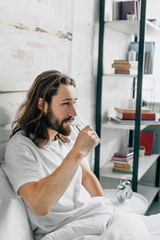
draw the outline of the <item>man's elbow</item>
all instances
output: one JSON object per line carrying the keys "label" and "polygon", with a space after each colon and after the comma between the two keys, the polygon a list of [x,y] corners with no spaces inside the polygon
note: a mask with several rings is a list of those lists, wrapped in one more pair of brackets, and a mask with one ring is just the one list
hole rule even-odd
{"label": "man's elbow", "polygon": [[29,207],[33,214],[37,215],[38,216],[44,216],[48,214],[50,210],[50,208],[45,206],[41,206],[40,204],[36,204],[38,205],[32,206]]}

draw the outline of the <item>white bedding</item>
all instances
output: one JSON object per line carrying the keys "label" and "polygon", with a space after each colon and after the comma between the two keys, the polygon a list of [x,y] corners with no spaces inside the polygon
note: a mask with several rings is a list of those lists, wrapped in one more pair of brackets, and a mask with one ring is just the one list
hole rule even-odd
{"label": "white bedding", "polygon": [[[64,224],[66,225],[60,227],[60,229],[49,234],[42,238],[44,240],[112,240],[160,240],[160,214],[149,216],[150,217],[139,215],[119,212],[115,211],[110,219],[111,214],[110,205],[106,198],[106,203],[108,207],[104,210],[104,206],[102,203],[99,209],[95,204],[91,206],[87,206],[91,209],[87,214],[81,214],[85,217],[79,217],[70,223]],[[0,240],[29,240],[33,239],[26,212],[22,202],[18,199],[3,172],[0,167],[0,215],[1,213],[0,222]]]}
{"label": "white bedding", "polygon": [[115,210],[111,221],[109,225],[110,226],[106,226],[105,216],[99,218],[96,214],[91,217],[86,215],[85,219],[79,219],[65,225],[58,230],[53,232],[42,238],[44,240],[63,240],[61,239],[70,240],[127,240],[160,240],[160,214],[150,216],[150,217],[140,215],[121,212]]}

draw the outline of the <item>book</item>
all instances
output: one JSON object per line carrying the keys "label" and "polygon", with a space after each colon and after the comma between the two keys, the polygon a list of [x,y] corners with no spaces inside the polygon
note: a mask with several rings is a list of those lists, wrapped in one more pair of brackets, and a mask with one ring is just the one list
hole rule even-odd
{"label": "book", "polygon": [[134,0],[132,1],[120,1],[119,4],[119,20],[127,20],[127,15],[129,12],[133,12],[134,15],[135,13],[135,20],[139,20],[139,8],[138,4],[139,6],[139,2],[138,0]]}
{"label": "book", "polygon": [[140,146],[144,146],[145,148],[145,155],[151,155],[153,150],[154,139],[156,134],[154,133],[156,132],[141,132],[140,135]]}
{"label": "book", "polygon": [[127,67],[116,67],[115,70],[123,71],[124,70],[129,70],[131,68]]}
{"label": "book", "polygon": [[137,20],[140,20],[140,0],[137,0],[136,4],[137,10]]}
{"label": "book", "polygon": [[138,61],[134,61],[122,60],[114,60],[114,64],[129,64],[133,65],[138,66]]}
{"label": "book", "polygon": [[116,161],[127,162],[131,160],[132,162],[133,158],[133,155],[127,157],[117,156],[112,156],[111,162],[112,160],[113,162]]}
{"label": "book", "polygon": [[121,69],[115,69],[115,74],[124,74],[137,75],[138,74],[138,70],[136,69],[132,70],[134,69],[127,69],[129,70],[123,69],[125,70]]}
{"label": "book", "polygon": [[129,169],[133,167],[132,166],[128,164],[114,163],[114,168],[125,168]]}
{"label": "book", "polygon": [[115,69],[115,74],[130,74],[130,71],[128,70],[119,70]]}
{"label": "book", "polygon": [[152,152],[152,154],[155,154],[156,152],[157,139],[157,135],[155,135],[154,140]]}
{"label": "book", "polygon": [[[115,111],[123,113],[133,113],[134,112],[135,114],[136,110],[135,108],[132,108],[118,107],[113,108],[115,109]],[[151,112],[150,108],[144,107],[141,108],[141,113],[146,112]]]}
{"label": "book", "polygon": [[116,156],[119,157],[125,157],[123,158],[128,157],[133,155],[133,149],[125,149],[114,153],[113,156],[116,157]]}
{"label": "book", "polygon": [[[145,54],[144,64],[146,62],[146,65],[149,64],[148,67],[149,68],[148,71],[149,74],[153,74],[153,68],[154,58],[155,46],[155,42],[145,42],[145,53],[148,52],[149,52],[151,56],[150,57],[150,63],[147,63],[146,60],[147,62],[146,57],[147,55]],[[129,48],[129,50],[132,50],[136,52],[137,54],[136,60],[138,60],[139,44],[138,42],[131,42]]]}
{"label": "book", "polygon": [[112,68],[124,68],[129,69],[130,68],[130,64],[128,63],[123,64],[121,63],[113,63],[112,66]]}
{"label": "book", "polygon": [[126,64],[118,63],[112,63],[112,68],[118,69],[116,68],[130,69],[132,68],[137,69],[138,65],[131,63],[124,63]]}
{"label": "book", "polygon": [[137,73],[138,72],[137,68],[123,67],[116,67],[115,70],[123,71],[124,70],[129,70],[128,74],[131,74],[132,72]]}
{"label": "book", "polygon": [[[116,117],[123,120],[128,120],[126,119],[131,120],[135,120],[135,113],[125,113],[117,112],[116,110]],[[156,114],[152,112],[143,112],[145,113],[141,113],[141,120],[155,120],[156,118]]]}
{"label": "book", "polygon": [[150,52],[145,52],[144,66],[144,74],[149,74],[150,72],[151,58],[152,53]]}
{"label": "book", "polygon": [[114,64],[128,64],[130,62],[127,60],[114,60]]}
{"label": "book", "polygon": [[132,159],[124,161],[122,160],[123,161],[119,160],[115,160],[111,159],[111,162],[120,164],[131,165],[133,164],[133,156]]}
{"label": "book", "polygon": [[[119,124],[135,124],[135,120],[122,120],[118,118],[114,117],[116,118],[112,117],[111,116],[111,120]],[[157,124],[158,122],[158,120],[141,120],[141,124]]]}
{"label": "book", "polygon": [[149,74],[151,72],[150,67],[151,69],[151,65],[152,53],[151,52],[147,52],[147,65],[146,74]]}
{"label": "book", "polygon": [[128,174],[133,172],[133,170],[132,169],[120,168],[113,168],[112,170],[113,172],[122,173]]}

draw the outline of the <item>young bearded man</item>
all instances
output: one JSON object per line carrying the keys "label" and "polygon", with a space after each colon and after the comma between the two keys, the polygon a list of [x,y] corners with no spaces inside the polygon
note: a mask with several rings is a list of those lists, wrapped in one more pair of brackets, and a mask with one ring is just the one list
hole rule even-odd
{"label": "young bearded man", "polygon": [[[3,168],[11,183],[17,195],[23,199],[25,204],[35,239],[54,240],[110,239],[114,240],[125,239],[147,240],[149,235],[159,237],[154,239],[159,239],[160,235],[159,226],[160,214],[151,218],[152,224],[148,219],[133,215],[118,213],[110,202],[104,196],[103,191],[97,179],[86,163],[86,157],[91,150],[100,143],[100,139],[90,125],[81,130],[74,143],[68,137],[71,133],[71,129],[70,125],[76,115],[75,105],[77,98],[74,80],[63,74],[57,71],[46,71],[39,75],[35,80],[28,93],[25,101],[20,107],[13,125],[13,130],[11,138],[7,144]],[[148,233],[147,226],[153,226],[154,232]]]}
{"label": "young bearded man", "polygon": [[[85,157],[94,147],[100,143],[100,140],[96,133],[91,126],[86,126],[79,134],[74,144],[68,137],[72,131],[70,125],[77,114],[75,107],[77,96],[75,88],[75,81],[67,76],[57,71],[45,71],[37,77],[28,93],[26,100],[19,109],[14,125],[12,136],[7,146],[5,157],[5,163],[3,167],[17,194],[21,196],[25,203],[33,230],[37,239],[40,239],[48,233],[57,230],[62,226],[86,214],[95,208],[97,203],[92,200],[95,197],[100,196],[100,200],[104,195],[102,189],[97,179],[85,162]],[[107,213],[106,224],[112,211],[110,208],[108,215],[108,205],[107,212],[104,209],[102,216]],[[93,204],[93,208],[87,209],[89,205]]]}

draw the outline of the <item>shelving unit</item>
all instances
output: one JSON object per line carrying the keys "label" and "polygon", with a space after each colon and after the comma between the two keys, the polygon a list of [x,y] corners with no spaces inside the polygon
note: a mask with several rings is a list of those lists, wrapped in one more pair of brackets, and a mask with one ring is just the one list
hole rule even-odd
{"label": "shelving unit", "polygon": [[[110,21],[104,22],[104,12],[105,0],[100,0],[99,32],[99,45],[98,66],[97,83],[96,116],[96,131],[101,138],[101,115],[102,93],[102,82],[107,79],[107,77],[126,78],[137,79],[137,83],[136,89],[137,93],[136,100],[136,112],[135,125],[123,125],[117,124],[111,121],[106,122],[103,127],[118,129],[134,130],[134,153],[133,174],[113,173],[112,171],[113,163],[109,162],[100,169],[100,145],[98,145],[95,151],[95,162],[94,171],[98,179],[100,176],[112,179],[119,179],[124,176],[131,180],[132,180],[132,187],[133,191],[141,193],[143,192],[143,195],[150,194],[147,198],[149,201],[151,203],[159,191],[159,186],[157,182],[156,184],[158,188],[145,186],[141,187],[138,182],[151,167],[155,163],[157,162],[157,169],[159,164],[159,155],[153,154],[155,155],[148,156],[142,157],[144,158],[139,157],[139,153],[140,131],[147,126],[141,124],[141,111],[142,89],[143,73],[144,53],[145,31],[146,29],[146,34],[160,36],[160,29],[150,22],[146,20],[146,0],[141,0],[141,17],[140,21]],[[138,75],[114,74],[110,73],[106,74],[103,74],[103,56],[104,34],[104,28],[111,28],[122,33],[139,37],[139,54]],[[156,171],[156,179],[159,179],[158,171]],[[146,188],[151,190],[146,192],[145,190]]]}

